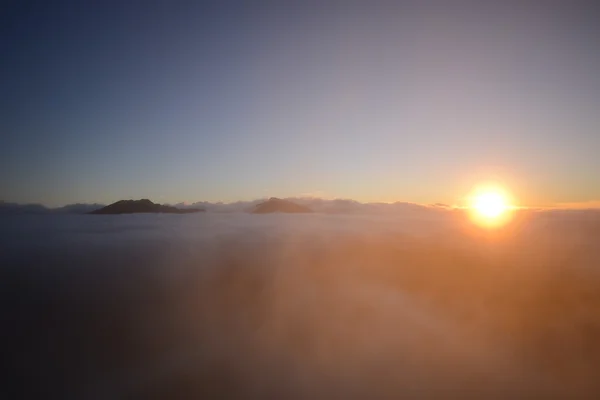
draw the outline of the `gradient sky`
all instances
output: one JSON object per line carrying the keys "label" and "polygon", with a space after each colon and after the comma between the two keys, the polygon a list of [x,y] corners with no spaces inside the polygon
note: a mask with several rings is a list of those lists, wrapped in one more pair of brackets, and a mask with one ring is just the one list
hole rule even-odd
{"label": "gradient sky", "polygon": [[522,204],[535,205],[600,200],[600,13],[571,1],[378,2],[374,1],[303,2],[45,1],[9,1],[0,8],[0,200],[58,205],[77,202],[110,202],[125,198],[149,198],[158,202],[231,201],[270,196],[316,195],[370,201],[397,201],[457,203],[477,182],[493,179],[505,183]]}

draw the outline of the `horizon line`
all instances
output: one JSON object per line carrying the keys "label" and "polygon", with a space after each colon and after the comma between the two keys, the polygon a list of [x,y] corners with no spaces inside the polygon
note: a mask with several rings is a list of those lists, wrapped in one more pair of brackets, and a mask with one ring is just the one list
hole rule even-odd
{"label": "horizon line", "polygon": [[[376,204],[387,205],[391,205],[399,203],[431,208],[454,209],[465,209],[470,207],[466,205],[454,204],[448,204],[440,202],[426,203],[421,203],[401,200],[391,201],[373,201],[363,202],[349,198],[337,197],[305,196],[289,196],[280,198],[286,200],[298,200],[349,201],[363,205]],[[600,200],[589,200],[577,202],[564,202],[542,205],[514,205],[509,208],[516,210],[600,210]],[[41,206],[47,209],[59,209],[65,207],[76,205],[98,205],[105,206],[123,200],[139,200],[148,198],[135,198],[120,199],[106,204],[102,202],[76,202],[53,206],[42,203],[30,202],[17,202],[0,200],[0,204],[11,204],[21,206]],[[185,201],[173,202],[158,202],[157,204],[169,205],[173,206],[182,205],[188,206],[200,203],[228,205],[239,203],[250,203],[262,200],[267,200],[271,198],[278,198],[275,196],[264,196],[249,200],[219,201],[214,201],[200,200],[192,202]]]}

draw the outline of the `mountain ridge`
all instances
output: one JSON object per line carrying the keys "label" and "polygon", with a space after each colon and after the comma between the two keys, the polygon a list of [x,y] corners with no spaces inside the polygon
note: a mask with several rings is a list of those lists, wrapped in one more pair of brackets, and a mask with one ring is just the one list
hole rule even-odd
{"label": "mountain ridge", "polygon": [[272,197],[268,200],[263,202],[256,205],[252,211],[253,214],[263,214],[280,212],[281,213],[311,213],[313,212],[309,207],[298,204],[289,200],[284,200],[276,197]]}
{"label": "mountain ridge", "polygon": [[138,200],[121,200],[99,209],[88,212],[88,214],[100,214],[104,215],[109,214],[122,214],[145,213],[159,213],[182,214],[186,214],[200,212],[204,212],[204,209],[189,208],[187,209],[181,209],[171,206],[154,203],[148,199],[142,199]]}

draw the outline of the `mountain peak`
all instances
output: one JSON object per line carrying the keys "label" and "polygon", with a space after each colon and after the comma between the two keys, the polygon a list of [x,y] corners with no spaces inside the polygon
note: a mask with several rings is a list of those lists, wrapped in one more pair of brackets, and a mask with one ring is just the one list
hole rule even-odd
{"label": "mountain peak", "polygon": [[147,199],[143,199],[139,200],[121,200],[100,209],[90,212],[90,214],[120,214],[143,213],[165,213],[180,214],[200,212],[206,211],[203,209],[179,209],[175,207],[157,204]]}
{"label": "mountain peak", "polygon": [[288,200],[284,200],[279,198],[271,197],[270,199],[257,205],[251,213],[258,214],[262,214],[279,212],[284,213],[312,213],[313,211],[309,208],[295,203]]}

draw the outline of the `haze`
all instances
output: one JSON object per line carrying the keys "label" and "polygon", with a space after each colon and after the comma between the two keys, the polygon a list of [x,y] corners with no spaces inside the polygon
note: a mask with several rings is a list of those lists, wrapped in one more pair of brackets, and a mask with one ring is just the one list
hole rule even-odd
{"label": "haze", "polygon": [[0,5],[0,357],[5,367],[0,397],[10,399],[455,399],[600,399],[600,193],[600,50],[600,13],[586,2],[572,1],[159,1],[13,1]]}

